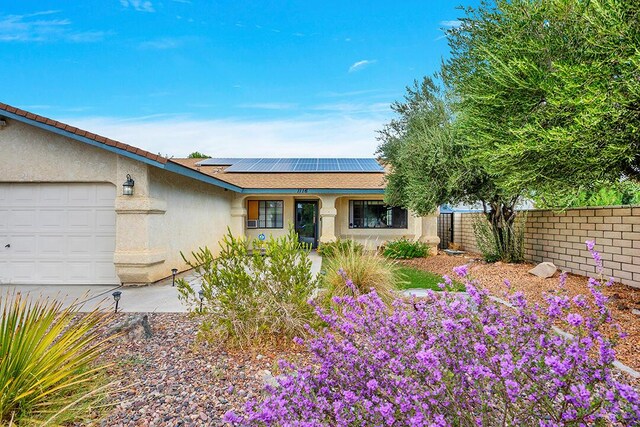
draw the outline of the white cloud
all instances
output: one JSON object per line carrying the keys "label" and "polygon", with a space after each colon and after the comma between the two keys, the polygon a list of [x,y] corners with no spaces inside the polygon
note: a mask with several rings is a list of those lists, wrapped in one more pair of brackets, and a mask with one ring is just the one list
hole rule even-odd
{"label": "white cloud", "polygon": [[147,0],[120,0],[120,4],[125,8],[132,7],[134,10],[144,12],[155,12],[152,2]]}
{"label": "white cloud", "polygon": [[351,65],[348,71],[350,73],[358,71],[364,68],[377,62],[377,60],[360,60],[362,61],[358,61]]}
{"label": "white cloud", "polygon": [[125,119],[103,117],[62,120],[73,125],[153,152],[182,158],[195,150],[219,157],[251,157],[255,156],[270,157],[313,157],[342,156],[361,157],[372,156],[377,148],[376,133],[389,119],[387,115],[373,114],[363,117],[336,115],[301,116],[296,118],[253,121],[238,119],[199,120],[177,115],[156,115],[148,117]]}
{"label": "white cloud", "polygon": [[461,26],[462,25],[462,21],[458,20],[443,20],[445,21],[440,21],[440,25],[444,27],[452,28],[456,28]]}
{"label": "white cloud", "polygon": [[74,31],[71,26],[72,22],[68,19],[50,16],[61,13],[53,9],[29,14],[0,16],[0,42],[52,42],[57,41],[80,42],[95,42],[104,39],[110,32],[98,31],[90,31],[82,32]]}

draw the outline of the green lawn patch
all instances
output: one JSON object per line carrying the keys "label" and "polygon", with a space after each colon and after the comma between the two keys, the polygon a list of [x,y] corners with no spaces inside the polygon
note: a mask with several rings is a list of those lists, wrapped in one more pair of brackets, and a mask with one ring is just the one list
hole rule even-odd
{"label": "green lawn patch", "polygon": [[[415,288],[430,289],[435,291],[439,291],[441,290],[438,284],[444,282],[443,278],[440,275],[426,271],[417,269],[410,267],[403,266],[398,269],[399,274],[402,282],[398,285],[400,289],[417,289]],[[454,281],[453,283],[454,291],[464,291],[465,289],[464,284]]]}

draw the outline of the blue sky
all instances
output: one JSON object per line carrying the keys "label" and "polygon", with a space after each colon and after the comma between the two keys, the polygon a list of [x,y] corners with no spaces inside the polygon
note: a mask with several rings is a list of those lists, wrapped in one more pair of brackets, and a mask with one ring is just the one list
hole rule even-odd
{"label": "blue sky", "polygon": [[435,1],[274,1],[110,0],[70,2],[41,0],[35,1],[5,2],[0,12],[0,73],[3,83],[1,101],[169,156],[183,156],[195,150],[222,157],[227,156],[372,156],[377,145],[376,133],[392,116],[388,105],[403,96],[405,86],[435,71],[448,50],[442,29],[455,24],[461,13],[455,6],[476,4],[477,0]]}

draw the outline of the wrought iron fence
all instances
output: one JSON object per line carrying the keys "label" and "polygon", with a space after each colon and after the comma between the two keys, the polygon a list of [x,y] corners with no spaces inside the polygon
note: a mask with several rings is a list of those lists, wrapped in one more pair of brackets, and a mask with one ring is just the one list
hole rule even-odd
{"label": "wrought iron fence", "polygon": [[438,231],[438,237],[440,238],[440,242],[438,246],[439,249],[447,249],[450,243],[454,241],[454,213],[453,212],[449,213],[441,213],[439,214],[437,227]]}

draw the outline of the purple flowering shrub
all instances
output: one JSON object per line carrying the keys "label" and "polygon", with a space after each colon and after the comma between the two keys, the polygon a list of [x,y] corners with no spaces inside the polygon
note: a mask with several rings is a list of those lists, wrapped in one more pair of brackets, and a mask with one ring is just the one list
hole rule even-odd
{"label": "purple flowering shrub", "polygon": [[[226,420],[235,425],[294,426],[486,426],[509,425],[537,426],[634,425],[640,424],[640,397],[635,389],[617,380],[612,369],[614,358],[613,344],[602,335],[600,328],[611,321],[600,281],[589,279],[590,298],[581,296],[571,299],[561,294],[547,295],[545,306],[530,305],[521,292],[507,294],[510,307],[499,302],[467,275],[465,266],[455,269],[465,282],[468,296],[457,295],[452,292],[431,293],[422,300],[396,300],[390,309],[375,293],[335,298],[336,305],[329,313],[316,306],[317,313],[327,326],[322,330],[310,330],[310,338],[304,342],[314,358],[310,366],[297,367],[281,361],[282,374],[278,378],[279,387],[267,387],[269,393],[262,402],[249,402],[245,414],[227,413]],[[452,282],[445,276],[443,287]],[[554,324],[565,332],[559,334]]]}

